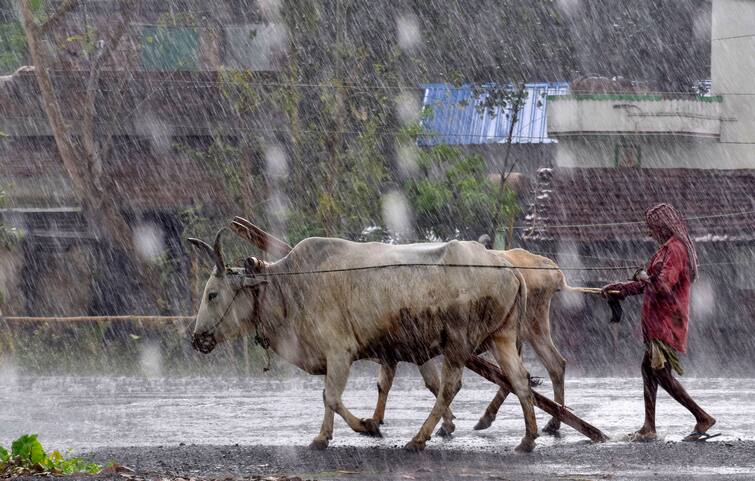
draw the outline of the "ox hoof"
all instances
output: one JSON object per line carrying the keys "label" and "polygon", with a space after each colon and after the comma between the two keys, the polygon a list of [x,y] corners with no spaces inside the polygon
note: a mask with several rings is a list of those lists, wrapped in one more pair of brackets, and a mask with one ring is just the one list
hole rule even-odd
{"label": "ox hoof", "polygon": [[368,418],[366,419],[362,419],[361,422],[363,429],[364,430],[359,433],[367,436],[378,437],[382,437],[379,427],[379,423],[372,419]]}
{"label": "ox hoof", "polygon": [[425,448],[425,441],[420,441],[412,439],[410,442],[406,444],[404,448],[406,451],[415,452],[419,452],[424,450]]}
{"label": "ox hoof", "polygon": [[313,450],[324,450],[328,447],[329,441],[328,439],[321,438],[317,437],[319,438],[316,438],[310,443],[309,448]]}
{"label": "ox hoof", "polygon": [[473,428],[475,430],[484,430],[489,428],[492,424],[494,419],[491,419],[487,417],[483,416],[484,417],[481,417],[477,423]]}
{"label": "ox hoof", "polygon": [[454,431],[455,431],[455,427],[454,423],[450,422],[451,423],[445,424],[445,423],[437,430],[436,435],[440,437],[447,438],[451,438]]}
{"label": "ox hoof", "polygon": [[533,451],[535,447],[535,442],[534,438],[525,437],[515,449],[516,453],[529,453]]}
{"label": "ox hoof", "polygon": [[552,418],[542,430],[543,433],[556,437],[560,436],[560,422],[553,418]]}

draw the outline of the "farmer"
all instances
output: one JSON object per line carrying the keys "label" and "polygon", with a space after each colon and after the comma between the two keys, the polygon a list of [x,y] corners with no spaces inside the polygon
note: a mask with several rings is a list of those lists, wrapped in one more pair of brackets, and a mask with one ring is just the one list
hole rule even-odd
{"label": "farmer", "polygon": [[683,441],[701,441],[712,437],[706,433],[717,421],[697,404],[672,374],[672,369],[682,376],[683,370],[677,353],[686,351],[687,344],[690,286],[697,276],[697,254],[685,224],[677,210],[669,204],[659,204],[646,211],[646,222],[652,237],[662,245],[649,262],[646,271],[639,271],[632,281],[609,284],[602,288],[603,297],[615,296],[619,298],[644,293],[642,312],[642,329],[646,349],[642,364],[642,374],[644,385],[645,420],[642,428],[629,436],[630,441],[647,442],[657,439],[655,420],[656,392],[659,384],[673,398],[693,414],[697,422],[692,433],[685,437]]}

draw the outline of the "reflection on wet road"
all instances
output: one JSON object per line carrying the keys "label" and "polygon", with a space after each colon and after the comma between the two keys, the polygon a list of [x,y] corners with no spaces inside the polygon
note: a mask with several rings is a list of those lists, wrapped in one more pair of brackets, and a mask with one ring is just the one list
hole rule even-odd
{"label": "reflection on wet road", "polygon": [[[144,445],[168,445],[181,443],[226,444],[307,445],[318,432],[322,416],[322,378],[304,376],[291,379],[254,378],[24,377],[5,374],[0,385],[0,443],[6,445],[21,433],[39,433],[45,447],[82,449],[109,446]],[[589,378],[568,380],[566,388],[567,405],[578,415],[597,426],[614,439],[640,427],[643,415],[641,379],[637,378]],[[460,448],[478,450],[513,448],[523,434],[522,410],[514,397],[506,401],[495,424],[488,431],[476,432],[471,429],[496,391],[493,385],[468,372],[462,389],[453,404],[457,427],[455,437],[448,442],[434,437],[427,445],[433,449]],[[401,446],[414,434],[430,410],[433,400],[413,366],[402,365],[389,399],[382,439],[368,438],[353,433],[338,416],[332,446]],[[693,378],[682,380],[693,396],[720,421],[712,431],[724,434],[716,440],[755,439],[755,379],[714,379]],[[677,441],[692,429],[693,417],[659,390],[658,433],[667,440]],[[376,396],[375,376],[359,375],[351,379],[344,397],[345,404],[358,416],[371,416]],[[575,443],[585,439],[570,428],[564,427],[561,439],[543,436],[537,440],[540,448],[557,443]],[[551,398],[550,384],[546,383],[537,389]],[[543,427],[548,418],[539,412],[539,426]]]}

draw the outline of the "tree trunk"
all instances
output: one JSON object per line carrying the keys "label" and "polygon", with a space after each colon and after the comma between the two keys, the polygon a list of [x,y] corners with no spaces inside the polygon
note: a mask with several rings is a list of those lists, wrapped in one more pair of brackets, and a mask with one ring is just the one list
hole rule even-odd
{"label": "tree trunk", "polygon": [[41,44],[42,30],[35,21],[28,0],[19,0],[19,9],[43,104],[59,154],[72,185],[73,193],[81,204],[83,213],[89,225],[96,232],[97,237],[122,250],[135,266],[139,279],[156,307],[159,303],[160,295],[159,277],[152,272],[152,268],[141,259],[135,249],[132,231],[110,191],[103,185],[102,152],[95,140],[95,103],[100,72],[105,61],[109,57],[128,26],[128,19],[134,2],[126,2],[124,22],[107,38],[105,46],[93,60],[87,86],[82,125],[83,148],[77,148],[73,141],[72,133],[66,125],[48,70],[48,60]]}
{"label": "tree trunk", "polygon": [[38,82],[44,109],[47,115],[60,156],[73,185],[74,193],[82,204],[88,204],[90,200],[88,193],[87,183],[84,179],[77,160],[77,154],[71,138],[65,126],[60,107],[54,92],[53,85],[46,67],[46,57],[39,43],[39,28],[35,21],[27,0],[19,0],[19,7],[30,53],[34,66],[35,76]]}

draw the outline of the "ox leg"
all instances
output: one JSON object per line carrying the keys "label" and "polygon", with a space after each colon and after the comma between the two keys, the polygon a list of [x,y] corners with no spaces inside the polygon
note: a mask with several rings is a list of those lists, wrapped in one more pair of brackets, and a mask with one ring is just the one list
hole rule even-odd
{"label": "ox leg", "polygon": [[334,411],[328,407],[326,400],[325,401],[326,395],[325,390],[323,390],[324,416],[320,434],[314,439],[310,445],[311,450],[312,449],[322,450],[328,447],[329,442],[332,438],[334,421]]}
{"label": "ox leg", "polygon": [[456,394],[461,388],[463,368],[464,363],[453,363],[449,361],[447,356],[444,356],[440,391],[433,408],[430,414],[416,435],[404,448],[411,451],[419,451],[424,449],[427,440],[431,438],[432,431],[440,420],[444,412],[447,412],[449,406]]}
{"label": "ox leg", "polygon": [[[531,345],[542,362],[546,369],[553,385],[554,397],[554,401],[563,406],[565,402],[565,391],[564,387],[565,369],[566,362],[554,345],[549,335],[531,340]],[[558,435],[560,427],[560,422],[557,418],[553,417],[543,429],[542,431],[552,435]]]}
{"label": "ox leg", "polygon": [[325,385],[325,406],[333,411],[343,418],[346,423],[355,431],[361,434],[373,436],[381,436],[378,425],[370,419],[360,419],[353,415],[342,403],[342,394],[345,388],[348,378],[352,360],[348,357],[328,357]]}
{"label": "ox leg", "polygon": [[[434,365],[434,361],[431,360],[419,366],[419,370],[425,383],[426,388],[437,398],[440,391],[440,380],[438,371]],[[435,434],[441,437],[450,437],[455,430],[455,425],[453,422],[454,416],[449,408],[443,412],[443,423]]]}
{"label": "ox leg", "polygon": [[382,425],[384,420],[385,409],[389,392],[392,386],[396,371],[397,363],[381,363],[377,384],[378,398],[376,406],[372,418],[373,424]]}
{"label": "ox leg", "polygon": [[489,428],[495,420],[499,410],[509,393],[506,389],[500,388],[489,404],[484,413],[473,428],[475,430],[483,430]]}
{"label": "ox leg", "polygon": [[518,397],[524,414],[526,433],[516,450],[520,452],[529,452],[533,450],[535,445],[535,440],[538,436],[537,425],[534,410],[533,397],[527,372],[523,365],[517,349],[516,338],[516,332],[500,332],[493,335],[492,350],[495,357],[498,362],[502,372],[508,379],[512,386],[514,394]]}

